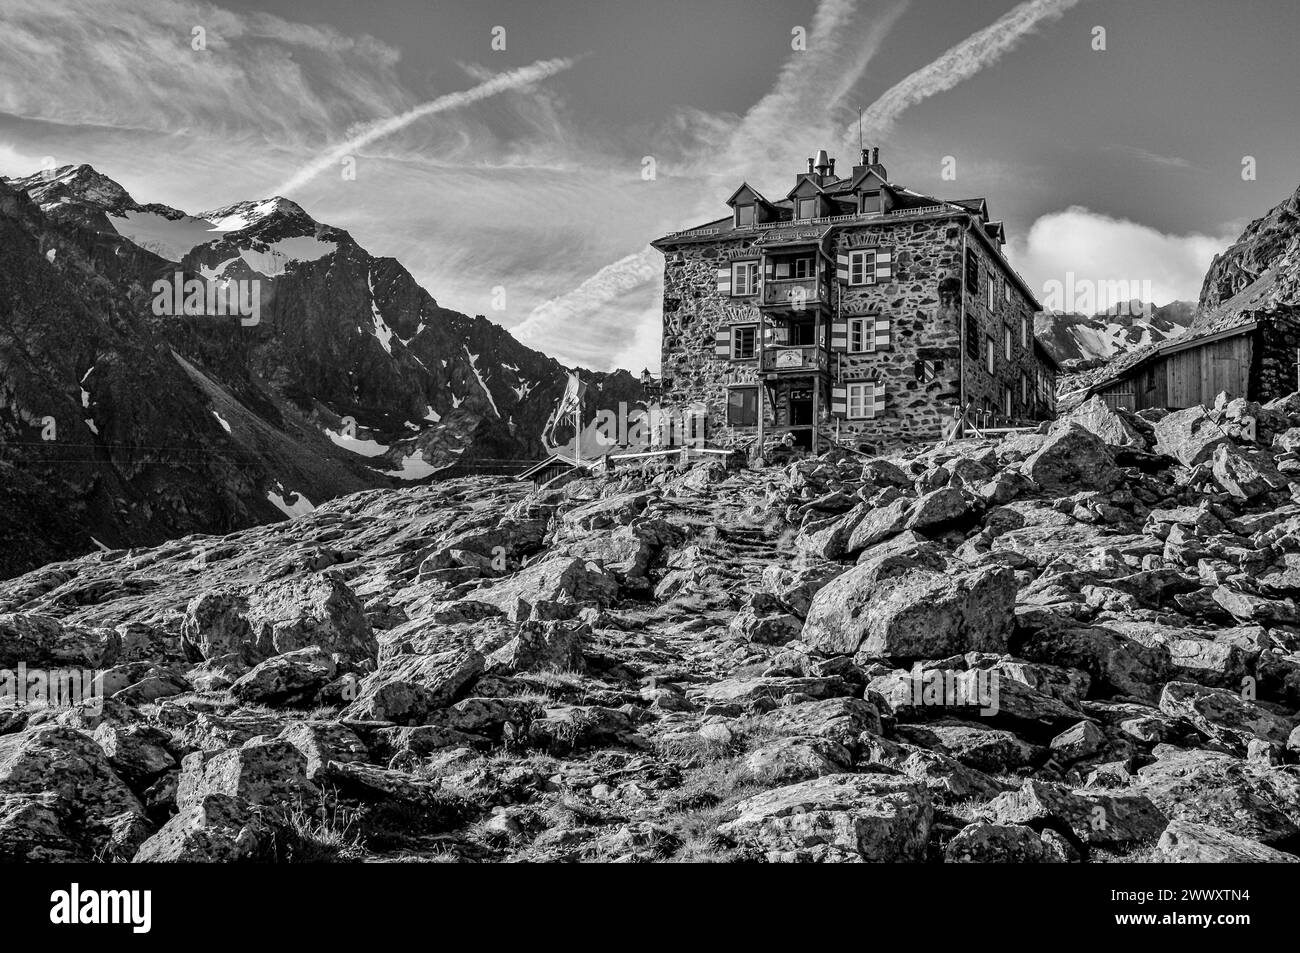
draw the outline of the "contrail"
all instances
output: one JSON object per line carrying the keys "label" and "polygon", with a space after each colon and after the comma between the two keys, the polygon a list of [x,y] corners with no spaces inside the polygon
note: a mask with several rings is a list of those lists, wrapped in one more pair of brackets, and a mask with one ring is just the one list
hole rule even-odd
{"label": "contrail", "polygon": [[[1016,47],[1022,39],[1041,23],[1059,19],[1080,0],[1026,0],[987,27],[969,36],[926,66],[912,73],[880,96],[863,114],[862,125],[878,133],[885,130],[907,109],[936,94],[952,88],[989,66]],[[855,120],[848,136],[856,141],[858,125]]]}
{"label": "contrail", "polygon": [[[823,116],[828,89],[834,98],[842,97],[845,87],[862,72],[906,6],[905,1],[894,4],[876,17],[867,38],[845,35],[857,10],[856,0],[821,0],[812,20],[810,48],[820,54],[796,54],[785,63],[773,88],[748,110],[726,144],[711,158],[710,167],[727,168],[742,164],[774,168],[773,143],[784,144],[792,126],[791,116]],[[605,266],[568,292],[539,304],[511,333],[525,343],[557,318],[572,320],[591,313],[628,292],[652,282],[663,272],[659,253],[648,247]],[[716,198],[705,196],[696,217],[707,215]]]}
{"label": "contrail", "polygon": [[538,61],[533,64],[499,74],[472,88],[448,94],[417,106],[403,113],[375,123],[365,131],[338,145],[300,169],[274,190],[271,194],[284,195],[300,187],[322,172],[337,167],[341,160],[372,142],[389,135],[426,116],[454,109],[520,87],[541,81],[571,68],[581,58],[558,58]]}

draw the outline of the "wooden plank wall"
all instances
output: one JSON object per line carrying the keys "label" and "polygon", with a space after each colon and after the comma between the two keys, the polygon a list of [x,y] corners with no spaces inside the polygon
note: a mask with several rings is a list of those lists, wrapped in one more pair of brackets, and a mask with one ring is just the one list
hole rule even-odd
{"label": "wooden plank wall", "polygon": [[1226,391],[1231,397],[1248,396],[1253,337],[1247,333],[1174,353],[1099,392],[1108,405],[1133,410],[1155,407],[1179,409],[1200,404],[1212,405],[1219,392]]}

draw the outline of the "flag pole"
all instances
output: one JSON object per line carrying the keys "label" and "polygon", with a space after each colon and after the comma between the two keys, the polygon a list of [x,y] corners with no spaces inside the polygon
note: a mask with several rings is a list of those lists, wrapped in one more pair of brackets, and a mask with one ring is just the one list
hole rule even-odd
{"label": "flag pole", "polygon": [[575,431],[575,465],[580,467],[582,463],[582,449],[581,445],[582,433],[582,406],[584,394],[580,375],[575,374],[578,383],[577,394],[577,400],[573,411]]}

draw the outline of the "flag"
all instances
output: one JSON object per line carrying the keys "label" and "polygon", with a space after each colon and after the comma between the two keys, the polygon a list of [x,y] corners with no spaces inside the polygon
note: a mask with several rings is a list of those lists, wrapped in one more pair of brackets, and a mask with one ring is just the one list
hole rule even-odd
{"label": "flag", "polygon": [[580,419],[583,399],[587,386],[575,372],[571,371],[566,386],[553,415],[544,443],[551,449],[557,449],[555,431],[566,417],[571,416],[576,438],[581,431],[581,423]]}

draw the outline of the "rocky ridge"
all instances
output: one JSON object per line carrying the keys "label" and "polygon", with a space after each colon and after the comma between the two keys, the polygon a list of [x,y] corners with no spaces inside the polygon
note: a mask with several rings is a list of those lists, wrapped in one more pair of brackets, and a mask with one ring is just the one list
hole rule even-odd
{"label": "rocky ridge", "polygon": [[96,668],[101,705],[0,709],[0,859],[275,860],[934,862],[1300,861],[1300,394],[1262,407],[1239,399],[1173,413],[1118,414],[1094,399],[1058,423],[1001,442],[965,441],[871,459],[843,452],[748,470],[713,463],[559,480],[540,489],[487,477],[341,496],[292,521],[59,562],[0,584],[0,668]]}

